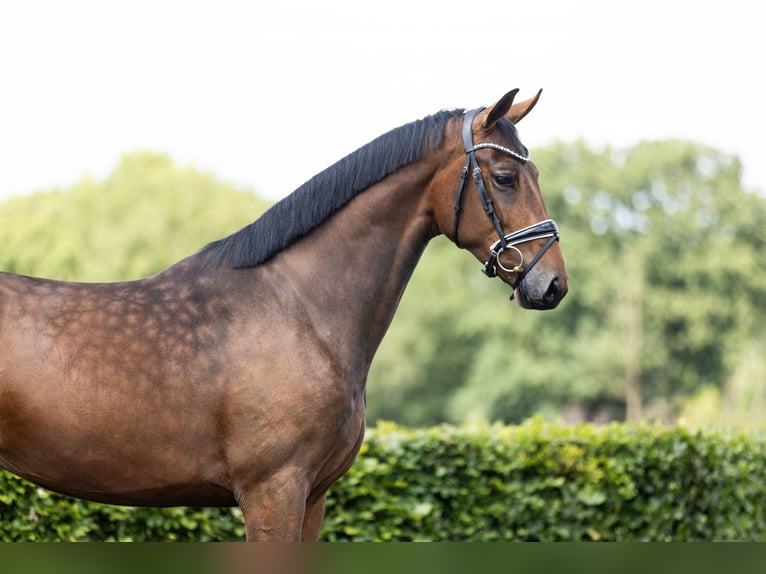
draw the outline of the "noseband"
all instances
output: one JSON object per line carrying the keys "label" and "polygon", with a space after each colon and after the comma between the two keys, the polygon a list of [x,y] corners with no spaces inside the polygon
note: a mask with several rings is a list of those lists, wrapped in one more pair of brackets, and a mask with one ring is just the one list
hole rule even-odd
{"label": "noseband", "polygon": [[[492,200],[485,186],[481,171],[475,156],[475,150],[490,148],[503,152],[526,164],[530,158],[498,144],[488,142],[473,144],[472,124],[474,117],[485,108],[479,108],[465,112],[462,129],[462,137],[466,158],[466,162],[462,172],[456,199],[453,232],[453,240],[459,247],[458,234],[458,225],[464,187],[469,171],[471,172],[482,206],[500,238],[489,246],[490,253],[482,271],[489,277],[496,277],[498,267],[509,273],[517,273],[518,277],[512,287],[514,292],[532,268],[559,237],[557,224],[551,218],[509,234],[505,234],[501,223],[494,209]],[[523,255],[516,245],[544,238],[549,239],[528,264],[524,264]],[[500,254],[507,249],[515,250],[520,258],[519,264],[510,269],[503,266],[499,259]],[[511,300],[515,297],[512,293]]]}

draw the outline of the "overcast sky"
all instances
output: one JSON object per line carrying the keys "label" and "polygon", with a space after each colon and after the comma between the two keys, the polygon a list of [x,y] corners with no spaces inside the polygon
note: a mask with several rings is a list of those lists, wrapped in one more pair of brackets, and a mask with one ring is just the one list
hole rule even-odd
{"label": "overcast sky", "polygon": [[415,0],[360,1],[128,0],[0,0],[0,197],[71,185],[85,176],[104,178],[124,153],[143,149],[167,153],[179,164],[190,164],[272,199],[286,195],[317,172],[387,130],[444,108],[490,105],[509,89],[518,87],[525,98],[544,88],[542,101],[520,126],[521,139],[529,147],[582,137],[593,145],[629,146],[643,139],[678,138],[697,140],[743,159],[746,186],[766,190],[766,45],[761,6],[752,0],[704,1],[491,0],[419,2]]}

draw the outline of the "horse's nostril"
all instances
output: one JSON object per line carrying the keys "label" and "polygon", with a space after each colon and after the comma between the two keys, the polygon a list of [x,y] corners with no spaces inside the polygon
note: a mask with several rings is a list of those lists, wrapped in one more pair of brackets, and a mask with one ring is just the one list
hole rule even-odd
{"label": "horse's nostril", "polygon": [[543,297],[545,302],[549,305],[558,301],[560,297],[560,291],[558,282],[558,278],[554,278],[551,282]]}

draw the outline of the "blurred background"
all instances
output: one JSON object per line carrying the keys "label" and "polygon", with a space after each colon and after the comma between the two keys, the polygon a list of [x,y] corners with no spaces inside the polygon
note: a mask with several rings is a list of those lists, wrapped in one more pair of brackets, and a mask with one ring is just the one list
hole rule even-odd
{"label": "blurred background", "polygon": [[489,105],[515,86],[523,99],[544,88],[540,103],[518,128],[541,173],[540,182],[550,215],[558,221],[570,278],[570,294],[555,312],[527,312],[508,302],[508,287],[482,276],[478,262],[440,237],[429,246],[374,363],[368,383],[368,422],[384,419],[417,426],[482,419],[515,423],[536,414],[553,421],[656,420],[667,423],[763,427],[766,410],[765,308],[766,182],[766,78],[760,71],[766,49],[752,2],[648,2],[632,3],[542,1],[522,6],[501,2],[389,3],[378,8],[344,1],[282,3],[266,7],[243,1],[71,2],[31,1],[0,6],[0,270],[72,280],[103,281],[139,278],[155,272],[248,223],[311,176],[385,131],[443,108]]}

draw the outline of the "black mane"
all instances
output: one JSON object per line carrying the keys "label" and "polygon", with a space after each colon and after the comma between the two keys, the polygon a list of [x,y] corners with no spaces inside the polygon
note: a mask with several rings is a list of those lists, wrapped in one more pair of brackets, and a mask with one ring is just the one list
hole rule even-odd
{"label": "black mane", "polygon": [[314,177],[272,207],[257,220],[231,235],[208,245],[199,253],[206,257],[208,263],[217,266],[227,265],[236,268],[252,267],[264,262],[307,234],[339,210],[358,194],[399,169],[422,158],[425,153],[441,145],[444,130],[448,121],[462,114],[462,110],[443,111],[392,130],[350,154]]}

